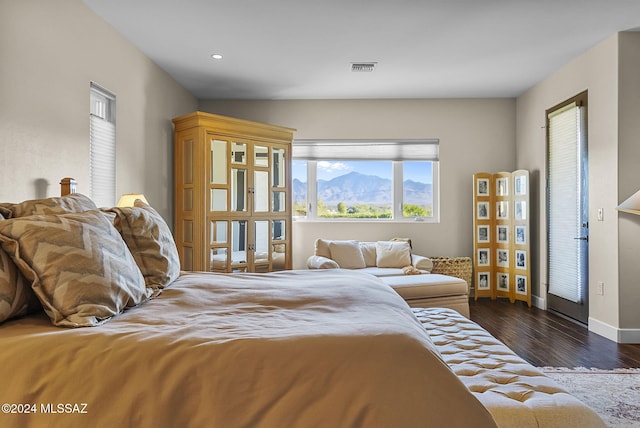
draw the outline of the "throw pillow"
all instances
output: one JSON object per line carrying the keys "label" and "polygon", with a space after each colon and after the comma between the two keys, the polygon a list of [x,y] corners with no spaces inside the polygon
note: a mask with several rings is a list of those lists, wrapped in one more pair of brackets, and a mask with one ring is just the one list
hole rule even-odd
{"label": "throw pillow", "polygon": [[365,268],[366,266],[358,241],[331,241],[329,244],[331,255],[331,259],[335,261],[341,268],[348,269],[352,269]]}
{"label": "throw pillow", "polygon": [[0,323],[11,318],[22,316],[42,309],[29,283],[24,277],[6,252],[0,248]]}
{"label": "throw pillow", "polygon": [[117,231],[100,211],[88,211],[81,213],[54,215],[37,215],[7,220],[0,222],[0,242],[3,248],[11,257],[26,278],[32,282],[32,287],[47,314],[54,325],[70,327],[95,326],[103,323],[126,308],[142,303],[150,297],[153,291],[145,287],[144,279],[125,243]]}
{"label": "throw pillow", "polygon": [[54,214],[75,213],[98,209],[91,199],[79,193],[58,197],[54,197],[42,199],[29,200],[14,204],[9,204],[12,215],[8,218],[16,218],[39,214]]}
{"label": "throw pillow", "polygon": [[378,241],[376,244],[377,266],[383,268],[385,267],[390,268],[402,268],[411,264],[411,249],[409,243],[407,242]]}
{"label": "throw pillow", "polygon": [[360,242],[360,247],[367,267],[375,267],[377,262],[376,247],[376,242]]}
{"label": "throw pillow", "polygon": [[315,242],[315,255],[325,257],[327,258],[331,258],[331,254],[329,246],[332,241],[322,239],[318,238]]}
{"label": "throw pillow", "polygon": [[143,275],[147,287],[155,289],[167,287],[180,275],[180,261],[176,245],[169,227],[157,211],[147,204],[140,200],[136,200],[133,207],[116,207],[106,211],[115,214],[114,225],[126,243]]}

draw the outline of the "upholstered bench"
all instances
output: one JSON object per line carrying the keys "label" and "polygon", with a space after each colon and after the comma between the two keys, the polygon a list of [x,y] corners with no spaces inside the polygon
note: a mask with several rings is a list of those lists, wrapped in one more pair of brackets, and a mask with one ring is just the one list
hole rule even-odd
{"label": "upholstered bench", "polygon": [[459,278],[440,274],[422,274],[420,275],[386,276],[378,277],[388,285],[392,287],[412,307],[442,307],[454,309],[467,318],[470,317],[468,299],[469,294],[467,282]]}
{"label": "upholstered bench", "polygon": [[413,308],[413,312],[425,328],[443,359],[467,387],[490,412],[499,427],[511,427],[524,428],[532,427],[582,428],[593,427],[604,428],[605,424],[597,414],[543,373],[518,356],[506,346],[477,324],[463,317],[456,312],[445,308]]}

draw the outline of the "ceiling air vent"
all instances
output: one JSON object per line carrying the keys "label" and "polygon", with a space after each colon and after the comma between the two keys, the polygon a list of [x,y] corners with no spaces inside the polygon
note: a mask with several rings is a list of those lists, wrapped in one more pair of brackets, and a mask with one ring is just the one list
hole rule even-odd
{"label": "ceiling air vent", "polygon": [[377,62],[359,62],[357,63],[352,63],[351,66],[351,71],[354,72],[373,72],[377,64]]}

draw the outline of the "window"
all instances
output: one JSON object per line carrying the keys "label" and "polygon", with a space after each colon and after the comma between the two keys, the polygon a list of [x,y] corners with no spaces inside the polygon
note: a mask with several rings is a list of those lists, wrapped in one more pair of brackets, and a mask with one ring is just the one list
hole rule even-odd
{"label": "window", "polygon": [[298,218],[315,219],[344,219],[438,221],[438,188],[437,177],[439,140],[404,140],[400,141],[380,140],[295,140],[293,144],[293,194],[294,216]]}
{"label": "window", "polygon": [[115,182],[115,152],[116,148],[115,131],[115,96],[92,82],[90,86],[90,195],[97,206],[114,206],[116,197]]}

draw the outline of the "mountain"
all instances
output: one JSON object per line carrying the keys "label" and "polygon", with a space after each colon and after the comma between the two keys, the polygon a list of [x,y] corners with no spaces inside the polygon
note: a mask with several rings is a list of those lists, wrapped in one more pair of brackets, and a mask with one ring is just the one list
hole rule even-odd
{"label": "mountain", "polygon": [[[383,178],[373,175],[367,175],[354,172],[350,173],[327,180],[318,180],[318,198],[328,205],[334,205],[341,201],[347,204],[360,203],[379,205],[391,203],[392,180]],[[405,204],[423,204],[425,200],[430,201],[432,196],[431,185],[410,180],[404,180]],[[306,183],[294,178],[293,182],[294,202],[303,204],[306,199]]]}

